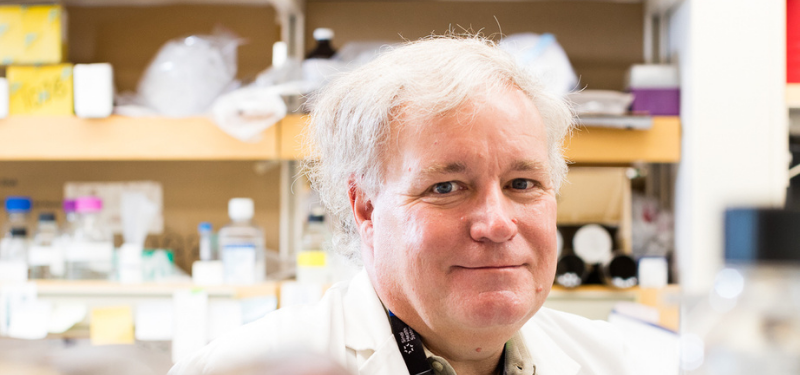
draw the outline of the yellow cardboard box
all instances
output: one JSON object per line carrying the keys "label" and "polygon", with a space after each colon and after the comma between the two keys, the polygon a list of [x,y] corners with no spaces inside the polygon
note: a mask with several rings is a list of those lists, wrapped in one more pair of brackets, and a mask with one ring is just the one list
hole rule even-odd
{"label": "yellow cardboard box", "polygon": [[63,10],[60,5],[2,5],[0,9],[0,65],[21,64],[55,64],[63,61],[64,50],[63,46],[65,19]]}
{"label": "yellow cardboard box", "polygon": [[71,64],[58,64],[56,65],[34,66],[11,66],[7,68],[7,77],[9,89],[9,115],[73,115],[73,68]]}

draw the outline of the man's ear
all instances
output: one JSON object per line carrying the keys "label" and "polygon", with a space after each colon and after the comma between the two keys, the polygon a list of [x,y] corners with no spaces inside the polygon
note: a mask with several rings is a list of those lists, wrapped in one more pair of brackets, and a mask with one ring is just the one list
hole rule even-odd
{"label": "man's ear", "polygon": [[371,199],[361,187],[360,182],[354,177],[350,178],[348,192],[355,223],[361,238],[362,245],[366,245],[371,250],[373,246],[373,223],[372,219],[373,209],[373,205]]}

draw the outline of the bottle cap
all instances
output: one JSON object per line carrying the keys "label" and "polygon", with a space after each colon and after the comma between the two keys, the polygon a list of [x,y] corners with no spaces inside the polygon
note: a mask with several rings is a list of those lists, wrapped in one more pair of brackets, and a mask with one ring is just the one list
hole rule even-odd
{"label": "bottle cap", "polygon": [[760,261],[787,261],[796,262],[800,261],[800,212],[775,209],[763,209],[742,208],[738,209],[730,209],[725,212],[725,260],[733,262],[743,262],[752,263]]}
{"label": "bottle cap", "polygon": [[21,196],[8,196],[5,201],[5,208],[7,212],[29,212],[31,209],[31,200],[29,197]]}
{"label": "bottle cap", "polygon": [[38,217],[38,221],[43,222],[52,222],[56,221],[56,218],[54,213],[50,212],[43,212],[45,213],[40,213]]}
{"label": "bottle cap", "polygon": [[253,218],[254,212],[254,203],[252,199],[248,198],[232,198],[229,202],[228,206],[228,210],[229,216],[232,220],[236,221],[243,220],[249,220]]}
{"label": "bottle cap", "polygon": [[318,28],[313,31],[313,36],[315,40],[319,41],[323,40],[327,40],[329,41],[333,39],[334,35],[334,33],[332,29],[328,28]]}
{"label": "bottle cap", "polygon": [[12,228],[10,231],[12,237],[23,237],[27,236],[27,232],[26,228]]}
{"label": "bottle cap", "polygon": [[75,200],[75,211],[79,213],[85,213],[98,212],[102,210],[103,206],[101,198],[90,196],[80,197]]}
{"label": "bottle cap", "polygon": [[63,210],[67,213],[75,212],[75,200],[73,199],[65,199],[63,202]]}
{"label": "bottle cap", "polygon": [[211,232],[212,230],[212,224],[208,222],[201,222],[198,226],[198,232],[203,233]]}

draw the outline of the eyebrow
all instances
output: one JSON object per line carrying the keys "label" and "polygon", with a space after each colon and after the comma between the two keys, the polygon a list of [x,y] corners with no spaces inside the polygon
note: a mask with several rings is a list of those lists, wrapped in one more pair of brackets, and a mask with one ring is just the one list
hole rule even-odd
{"label": "eyebrow", "polygon": [[519,172],[531,171],[540,170],[545,170],[547,169],[545,164],[541,162],[533,160],[516,160],[512,165],[511,170]]}
{"label": "eyebrow", "polygon": [[426,175],[449,174],[462,173],[466,171],[467,169],[466,165],[460,162],[453,162],[455,163],[441,164],[435,164],[421,171],[422,174]]}
{"label": "eyebrow", "polygon": [[[466,172],[467,168],[465,164],[460,162],[452,162],[454,163],[442,164],[435,164],[422,170],[421,174],[426,175],[430,175],[453,174]],[[547,166],[541,162],[533,160],[523,159],[523,160],[515,160],[510,169],[511,171],[520,172],[543,170],[547,170]]]}

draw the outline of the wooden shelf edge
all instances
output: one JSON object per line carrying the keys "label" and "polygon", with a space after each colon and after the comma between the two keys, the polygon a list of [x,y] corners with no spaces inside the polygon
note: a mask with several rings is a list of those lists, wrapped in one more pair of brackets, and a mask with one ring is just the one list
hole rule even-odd
{"label": "wooden shelf edge", "polygon": [[49,161],[158,160],[270,160],[277,159],[277,125],[265,130],[259,142],[247,143],[238,140],[223,132],[209,119],[201,117],[172,119],[151,117],[137,118],[114,116],[104,119],[83,119],[72,116],[52,117],[14,116],[0,120],[0,161]]}

